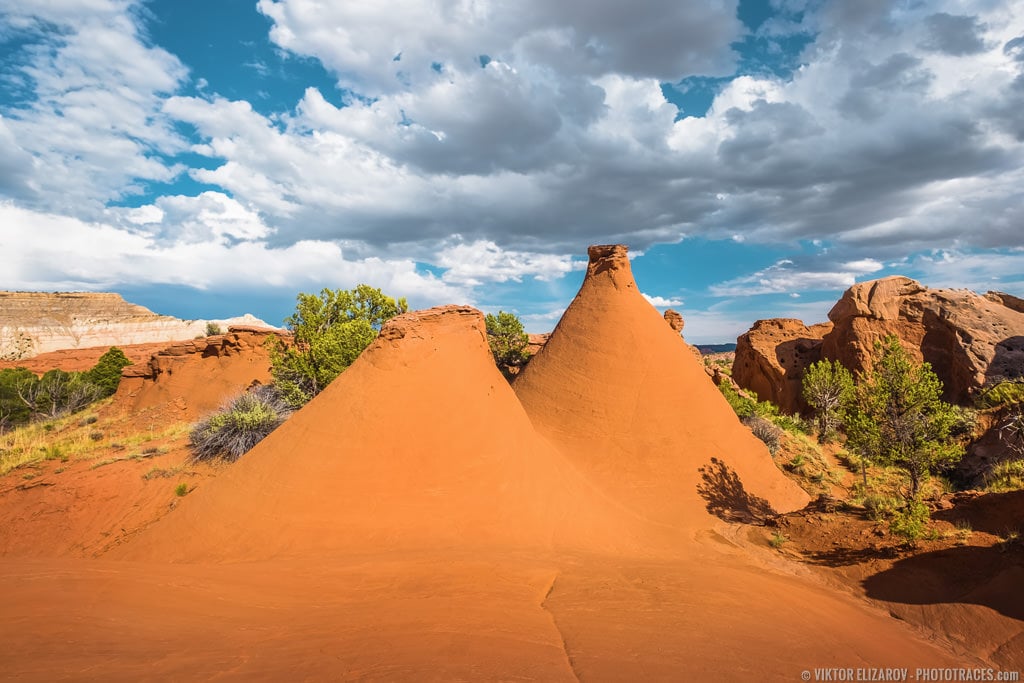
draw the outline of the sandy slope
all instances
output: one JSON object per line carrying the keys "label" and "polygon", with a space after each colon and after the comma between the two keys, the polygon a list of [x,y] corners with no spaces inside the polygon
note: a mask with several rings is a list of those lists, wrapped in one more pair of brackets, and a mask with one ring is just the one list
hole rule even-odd
{"label": "sandy slope", "polygon": [[560,453],[537,434],[493,362],[486,344],[482,313],[467,307],[450,307],[409,314],[389,322],[376,342],[335,382],[216,481],[189,497],[178,510],[116,554],[133,559],[185,561],[245,561],[280,557],[416,549],[485,547],[546,549],[560,547],[626,551],[640,547],[644,529],[631,527]]}

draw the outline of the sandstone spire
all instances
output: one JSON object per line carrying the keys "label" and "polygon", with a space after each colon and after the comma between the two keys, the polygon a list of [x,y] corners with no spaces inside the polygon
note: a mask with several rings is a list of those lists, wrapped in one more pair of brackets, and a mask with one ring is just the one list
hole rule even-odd
{"label": "sandstone spire", "polygon": [[624,245],[602,245],[589,247],[590,262],[584,282],[547,343],[516,380],[514,388],[535,426],[608,494],[639,516],[668,525],[701,525],[707,522],[705,509],[710,502],[698,492],[708,487],[707,475],[736,493],[738,484],[751,500],[762,499],[776,510],[793,510],[806,503],[807,495],[777,470],[766,448],[738,420],[685,343],[638,291]]}

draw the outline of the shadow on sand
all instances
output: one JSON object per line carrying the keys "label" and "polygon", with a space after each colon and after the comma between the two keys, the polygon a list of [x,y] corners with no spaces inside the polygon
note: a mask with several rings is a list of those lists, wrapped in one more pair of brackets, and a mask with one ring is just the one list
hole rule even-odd
{"label": "shadow on sand", "polygon": [[698,469],[702,480],[697,487],[698,494],[706,501],[708,512],[726,521],[759,524],[763,524],[777,515],[767,501],[746,491],[736,472],[719,459],[713,457],[709,464]]}
{"label": "shadow on sand", "polygon": [[919,554],[897,561],[891,568],[864,579],[863,585],[869,597],[890,602],[917,605],[944,603],[961,603],[982,605],[1011,618],[1024,621],[1024,593],[1019,589],[1024,581],[1024,557],[1018,544],[1007,547],[999,544],[989,547],[966,546]]}
{"label": "shadow on sand", "polygon": [[988,493],[971,500],[958,503],[953,509],[937,511],[932,514],[932,518],[953,523],[967,523],[975,531],[980,531],[999,536],[1007,536],[1011,534],[1024,532],[1024,491],[1010,491],[999,493]]}

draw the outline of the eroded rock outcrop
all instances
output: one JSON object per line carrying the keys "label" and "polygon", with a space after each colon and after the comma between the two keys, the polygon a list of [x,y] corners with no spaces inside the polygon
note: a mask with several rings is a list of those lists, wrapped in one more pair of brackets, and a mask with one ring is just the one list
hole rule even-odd
{"label": "eroded rock outcrop", "polygon": [[989,300],[1000,304],[1020,313],[1024,313],[1024,299],[1003,292],[993,291],[989,291],[983,296]]}
{"label": "eroded rock outcrop", "polygon": [[142,306],[126,302],[119,294],[74,292],[53,293],[0,291],[0,359],[11,360],[29,358],[42,353],[66,349],[119,346],[147,343],[179,341],[206,334],[207,323],[213,323],[225,329],[234,323],[271,329],[269,325],[251,315],[223,320],[185,320],[157,314]]}
{"label": "eroded rock outcrop", "polygon": [[529,356],[531,357],[537,353],[546,343],[550,337],[550,333],[532,333],[528,335],[528,343],[526,351]]}
{"label": "eroded rock outcrop", "polygon": [[682,334],[685,325],[685,321],[680,313],[672,309],[666,309],[666,310],[663,316],[665,320],[673,330],[681,334]]}
{"label": "eroded rock outcrop", "polygon": [[252,327],[230,327],[227,334],[210,336],[169,346],[152,355],[148,362],[137,363],[123,369],[121,382],[115,395],[112,408],[160,421],[191,420],[217,409],[227,400],[254,384],[268,383],[271,379],[268,339],[277,338],[287,342],[291,337],[285,333]]}
{"label": "eroded rock outcrop", "polygon": [[787,412],[796,412],[802,408],[801,385],[804,369],[821,358],[822,339],[832,328],[831,322],[808,326],[798,319],[770,319],[756,321],[749,331],[738,338],[732,374],[736,384],[755,393],[759,399],[771,401]]}
{"label": "eroded rock outcrop", "polygon": [[840,361],[853,372],[863,371],[871,365],[874,341],[894,333],[918,361],[927,361],[943,383],[945,400],[967,404],[984,385],[1024,376],[1024,314],[1005,304],[967,290],[953,289],[930,289],[909,278],[896,276],[853,285],[828,314],[835,327],[823,340],[822,357]]}
{"label": "eroded rock outcrop", "polygon": [[733,375],[740,385],[792,412],[800,407],[800,380],[806,367],[819,358],[837,360],[854,372],[865,371],[872,362],[875,341],[894,334],[917,361],[927,361],[943,383],[945,400],[966,404],[986,385],[1024,376],[1024,316],[1015,296],[997,293],[982,296],[968,290],[950,289],[930,289],[907,277],[895,276],[857,284],[847,290],[828,314],[830,322],[808,328],[792,319],[761,321],[739,338]]}

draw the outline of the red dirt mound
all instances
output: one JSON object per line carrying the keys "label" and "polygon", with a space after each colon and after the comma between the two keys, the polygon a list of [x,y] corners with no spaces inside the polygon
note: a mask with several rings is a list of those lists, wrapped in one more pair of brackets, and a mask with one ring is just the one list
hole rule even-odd
{"label": "red dirt mound", "polygon": [[271,379],[269,352],[264,342],[272,336],[285,337],[279,332],[245,327],[232,327],[227,334],[196,339],[165,347],[151,356],[148,362],[126,367],[109,412],[135,415],[142,421],[165,423],[192,420],[217,409],[227,400],[255,383],[266,383]]}
{"label": "red dirt mound", "polygon": [[514,383],[514,389],[538,431],[562,449],[606,493],[641,516],[672,526],[707,526],[706,509],[739,517],[762,514],[768,505],[778,511],[796,510],[808,502],[807,495],[778,471],[764,445],[742,425],[678,333],[674,331],[640,293],[633,278],[624,245],[590,247],[588,271],[581,288],[548,341]]}
{"label": "red dirt mound", "polygon": [[217,480],[190,495],[178,510],[144,533],[125,550],[133,558],[187,560],[236,560],[342,552],[481,547],[543,547],[621,548],[635,543],[627,526],[550,444],[538,436],[494,362],[488,348],[483,315],[473,308],[451,306],[402,315],[386,323],[377,340],[336,381]]}

